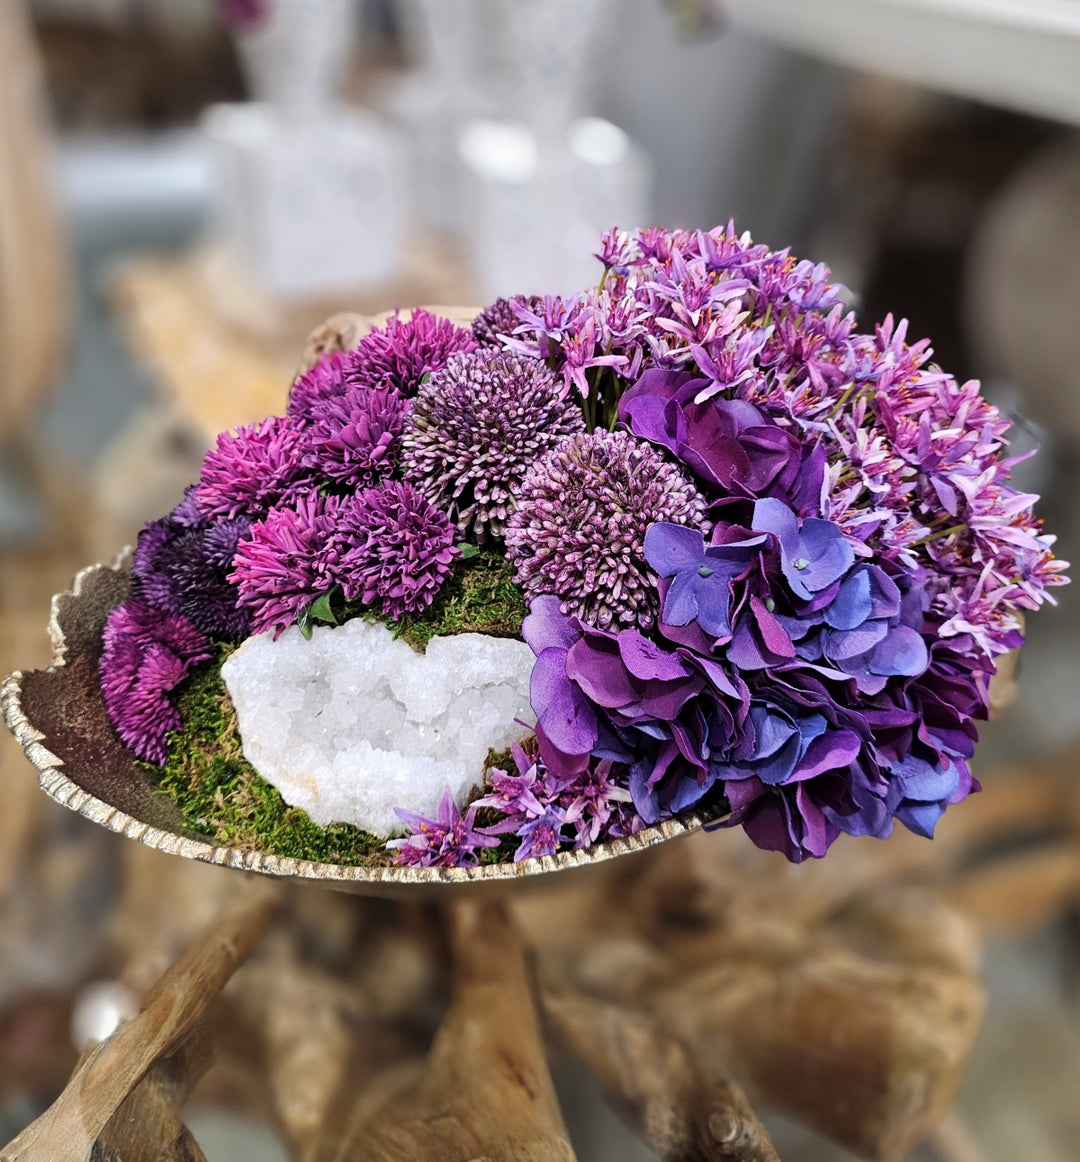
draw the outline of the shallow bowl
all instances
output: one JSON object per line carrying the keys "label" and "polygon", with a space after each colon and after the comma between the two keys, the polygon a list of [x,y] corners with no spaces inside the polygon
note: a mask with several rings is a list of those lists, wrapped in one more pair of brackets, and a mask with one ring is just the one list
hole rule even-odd
{"label": "shallow bowl", "polygon": [[469,868],[402,867],[361,867],[308,861],[245,848],[216,845],[189,828],[172,800],[154,789],[151,776],[119,738],[108,719],[98,679],[103,630],[108,613],[130,595],[130,549],[111,566],[96,564],[79,572],[70,590],[53,597],[49,628],[54,654],[47,669],[13,673],[3,682],[0,699],[5,720],[39,774],[40,786],[52,799],[100,825],[159,850],[182,857],[277,877],[300,880],[367,894],[390,895],[421,885],[518,884],[558,871],[602,864],[702,828],[703,820],[691,814],[652,826],[633,836],[551,856]]}

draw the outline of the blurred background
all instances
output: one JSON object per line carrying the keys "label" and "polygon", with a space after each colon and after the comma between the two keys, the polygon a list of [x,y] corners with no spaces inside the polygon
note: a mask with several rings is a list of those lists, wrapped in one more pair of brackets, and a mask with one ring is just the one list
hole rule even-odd
{"label": "blurred background", "polygon": [[[1074,352],[1080,308],[1080,1],[1070,0],[298,0],[0,0],[0,671],[45,664],[48,598],[83,564],[112,556],[179,498],[216,431],[279,410],[309,329],[335,311],[486,302],[501,293],[578,289],[599,274],[590,255],[602,227],[656,224],[711,228],[730,219],[761,241],[831,265],[868,326],[892,312],[932,339],[937,361],[960,378],[976,377],[1015,422],[1014,449],[1041,451],[1016,471],[1071,560],[1079,544],[1080,362]],[[0,763],[0,1142],[42,1109],[75,1057],[70,1014],[99,968],[121,862],[115,838],[46,801],[6,731]],[[952,1162],[1074,1162],[1080,1153],[1079,911],[1064,915],[988,949],[989,1017],[958,1106],[972,1132],[953,1144]],[[1067,753],[1077,733],[1080,687],[1076,605],[1065,590],[1062,605],[1033,618],[1017,705],[984,733],[981,771]],[[649,1157],[573,1078],[565,1084],[568,1116],[582,1162]],[[267,1127],[215,1110],[195,1110],[189,1123],[211,1162],[284,1157]],[[834,1162],[849,1156],[789,1123],[768,1120],[784,1160]]]}

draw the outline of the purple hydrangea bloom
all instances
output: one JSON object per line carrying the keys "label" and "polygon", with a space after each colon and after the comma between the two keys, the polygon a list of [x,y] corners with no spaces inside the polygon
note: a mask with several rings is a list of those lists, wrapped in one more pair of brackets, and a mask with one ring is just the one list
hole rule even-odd
{"label": "purple hydrangea bloom", "polygon": [[499,840],[475,828],[477,804],[470,806],[463,816],[448,786],[441,801],[436,819],[430,819],[417,813],[401,809],[396,812],[406,825],[408,833],[405,837],[389,840],[385,846],[393,851],[392,862],[398,865],[432,867],[463,867],[476,866],[479,861],[478,849],[497,847]]}
{"label": "purple hydrangea bloom", "polygon": [[759,550],[768,538],[759,536],[712,544],[707,549],[702,531],[668,523],[656,523],[647,530],[644,545],[646,558],[659,577],[673,579],[664,599],[663,620],[671,626],[684,626],[695,621],[705,633],[714,638],[730,638],[732,634],[730,615],[733,581],[747,573],[759,558]]}
{"label": "purple hydrangea bloom", "polygon": [[929,664],[929,653],[921,632],[927,603],[921,576],[900,576],[895,580],[878,566],[861,562],[846,576],[832,602],[820,612],[821,626],[817,633],[809,632],[810,624],[795,627],[789,622],[798,655],[812,661],[824,661],[854,678],[859,691],[864,694],[876,694],[882,691],[890,678],[921,675]]}
{"label": "purple hydrangea bloom", "polygon": [[391,481],[379,487],[366,490],[341,505],[333,547],[335,559],[331,567],[334,579],[341,584],[346,598],[367,603],[378,602],[386,619],[393,620],[428,607],[451,574],[454,561],[460,556],[454,529],[447,516],[406,483]]}
{"label": "purple hydrangea bloom", "polygon": [[567,778],[585,771],[591,755],[620,762],[629,767],[629,789],[638,812],[648,823],[697,803],[716,783],[718,773],[710,765],[711,748],[726,756],[741,753],[750,695],[745,686],[719,663],[681,647],[668,652],[632,628],[615,633],[599,630],[562,613],[557,599],[548,595],[533,601],[522,634],[538,658],[531,679],[530,701],[537,718],[536,732],[546,766]]}
{"label": "purple hydrangea bloom", "polygon": [[239,602],[251,611],[251,632],[260,633],[273,630],[276,638],[295,622],[304,609],[333,586],[335,578],[332,572],[331,537],[337,526],[338,500],[309,493],[297,498],[291,507],[276,508],[251,526],[248,538],[239,543],[229,579],[238,589]]}
{"label": "purple hydrangea bloom", "polygon": [[848,572],[854,562],[854,552],[850,543],[839,527],[830,521],[812,517],[800,521],[792,510],[780,500],[762,499],[755,504],[752,527],[754,531],[772,533],[777,539],[780,551],[781,568],[788,585],[796,596],[806,601],[813,601],[816,595],[829,588]]}
{"label": "purple hydrangea bloom", "polygon": [[302,463],[313,475],[353,489],[372,486],[391,474],[396,466],[402,433],[409,408],[407,401],[394,389],[368,388],[350,385],[344,392],[313,404],[308,414]]}
{"label": "purple hydrangea bloom", "polygon": [[166,735],[182,726],[179,713],[167,697],[197,664],[210,659],[213,653],[209,640],[181,615],[162,611],[141,600],[135,598],[113,609],[106,620],[99,670],[106,710],[121,739],[142,760],[162,764],[167,757]]}
{"label": "purple hydrangea bloom", "polygon": [[556,594],[565,609],[602,628],[636,625],[648,632],[655,623],[657,611],[656,577],[644,556],[644,537],[649,525],[659,521],[696,526],[704,524],[704,499],[679,469],[663,459],[654,449],[623,432],[596,432],[569,437],[539,460],[527,473],[505,531],[508,558],[515,568],[515,578],[529,601],[543,594]]}
{"label": "purple hydrangea bloom", "polygon": [[490,349],[454,356],[419,389],[403,440],[402,468],[405,478],[435,504],[446,510],[462,531],[471,530],[479,541],[501,536],[527,472],[538,459],[569,436],[584,431],[583,417],[575,402],[563,398],[556,377],[541,361]]}
{"label": "purple hydrangea bloom", "polygon": [[445,366],[452,354],[476,350],[477,343],[471,332],[425,310],[417,308],[406,321],[392,316],[383,327],[372,330],[346,358],[345,376],[347,381],[362,387],[394,389],[407,399],[414,396],[425,376]]}
{"label": "purple hydrangea bloom", "polygon": [[208,518],[229,519],[244,515],[254,520],[264,516],[279,502],[287,501],[311,485],[310,472],[303,464],[304,436],[299,427],[288,417],[271,417],[266,420],[219,435],[216,446],[206,454],[196,494],[201,512]]}

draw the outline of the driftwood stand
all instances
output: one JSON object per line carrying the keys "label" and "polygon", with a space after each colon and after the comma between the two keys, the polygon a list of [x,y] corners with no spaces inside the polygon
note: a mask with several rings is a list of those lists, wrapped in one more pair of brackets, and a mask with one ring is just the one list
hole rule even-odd
{"label": "driftwood stand", "polygon": [[575,1157],[549,1075],[549,1054],[569,1054],[591,1073],[610,1102],[662,1160],[776,1160],[778,1156],[753,1109],[759,1104],[792,1114],[867,1159],[899,1159],[929,1135],[943,1158],[971,1157],[961,1128],[945,1119],[978,1030],[985,999],[977,968],[983,935],[1038,922],[1075,903],[1080,882],[1076,797],[1067,767],[1050,764],[991,781],[988,790],[945,819],[935,844],[900,835],[889,841],[840,843],[823,863],[793,868],[733,835],[695,835],[605,867],[538,878],[537,887],[504,891],[458,889],[384,901],[252,877],[124,845],[128,868],[111,928],[117,975],[143,998],[139,1012],[104,1042],[86,1050],[56,1102],[0,1154],[2,1162],[126,1162],[133,1159],[196,1160],[204,1157],[181,1119],[188,1093],[268,1117],[298,1162],[568,1162]]}

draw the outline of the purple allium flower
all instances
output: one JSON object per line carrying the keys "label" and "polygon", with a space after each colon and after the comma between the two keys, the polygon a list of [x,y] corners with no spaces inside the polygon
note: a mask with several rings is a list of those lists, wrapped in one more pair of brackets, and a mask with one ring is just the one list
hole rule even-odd
{"label": "purple allium flower", "polygon": [[312,405],[305,433],[306,443],[302,462],[312,473],[353,489],[372,486],[389,475],[396,466],[401,436],[410,404],[394,389],[367,388],[350,385],[343,393]]}
{"label": "purple allium flower", "polygon": [[637,625],[647,631],[654,626],[658,609],[656,577],[644,556],[644,536],[649,525],[661,521],[697,527],[704,525],[704,500],[684,474],[649,446],[624,433],[597,431],[568,438],[538,461],[525,477],[516,508],[506,525],[507,554],[528,602],[544,593],[559,596],[564,609],[601,628]]}
{"label": "purple allium flower", "polygon": [[401,809],[395,811],[408,827],[408,836],[387,841],[386,847],[393,851],[392,863],[409,866],[466,867],[476,866],[479,861],[478,849],[497,847],[499,840],[475,829],[477,805],[473,803],[462,816],[451,791],[447,786],[439,806],[437,819],[430,819],[417,813]]}
{"label": "purple allium flower", "polygon": [[452,354],[476,350],[477,343],[471,332],[425,310],[417,308],[406,322],[395,316],[388,319],[384,327],[373,329],[347,357],[346,380],[360,386],[393,389],[408,399],[414,396],[424,376],[445,366]]}
{"label": "purple allium flower", "polygon": [[144,601],[135,598],[113,609],[106,620],[99,671],[106,709],[122,740],[143,760],[161,764],[166,758],[165,736],[181,726],[180,715],[167,696],[197,664],[213,656],[209,640],[183,616],[160,611]]}
{"label": "purple allium flower", "polygon": [[517,312],[522,308],[534,309],[540,300],[519,295],[508,299],[501,297],[480,312],[473,321],[471,330],[475,339],[481,348],[494,348],[500,350],[504,348],[504,339],[510,337],[521,323]]}
{"label": "purple allium flower", "polygon": [[582,414],[575,401],[561,398],[560,384],[543,362],[508,352],[483,350],[454,356],[419,389],[403,438],[402,469],[405,478],[433,503],[446,510],[462,531],[472,530],[478,540],[501,536],[528,469],[544,454],[568,436],[585,430]]}
{"label": "purple allium flower", "polygon": [[348,363],[347,353],[336,351],[324,354],[312,368],[297,378],[290,389],[286,414],[302,424],[311,419],[314,407],[344,394],[346,387],[345,373]]}
{"label": "purple allium flower", "polygon": [[379,601],[384,616],[390,621],[428,607],[452,572],[453,563],[461,554],[455,543],[455,531],[446,514],[436,508],[407,483],[391,481],[379,487],[366,490],[341,505],[335,538],[333,576],[342,586],[346,599],[369,603]]}
{"label": "purple allium flower", "polygon": [[227,519],[243,515],[256,520],[281,501],[291,498],[310,485],[310,472],[303,466],[304,436],[292,420],[286,417],[271,417],[266,420],[219,435],[216,447],[206,454],[196,494],[200,508],[206,517]]}
{"label": "purple allium flower", "polygon": [[239,602],[250,610],[252,633],[274,630],[276,638],[294,622],[305,608],[334,584],[331,568],[331,537],[336,528],[338,500],[309,493],[295,499],[293,506],[273,509],[261,520],[251,525],[249,536],[238,544],[229,580],[238,588]]}

